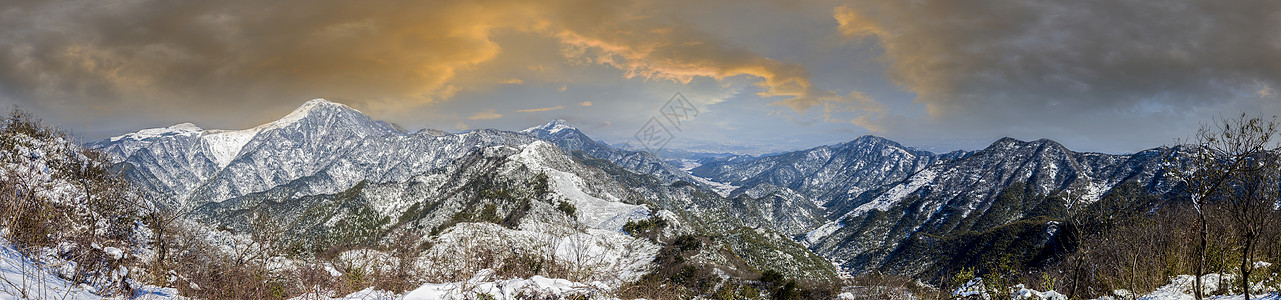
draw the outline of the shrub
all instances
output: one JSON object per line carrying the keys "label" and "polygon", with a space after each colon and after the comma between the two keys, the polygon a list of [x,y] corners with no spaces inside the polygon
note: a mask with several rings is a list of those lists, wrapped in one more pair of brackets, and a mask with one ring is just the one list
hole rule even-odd
{"label": "shrub", "polygon": [[557,210],[563,212],[567,215],[572,217],[576,216],[576,207],[572,204],[566,201],[562,201],[557,205]]}
{"label": "shrub", "polygon": [[785,284],[776,290],[772,294],[772,299],[780,300],[791,299],[798,299],[798,295],[799,296],[797,283],[793,280],[788,280]]}
{"label": "shrub", "polygon": [[668,224],[664,219],[657,217],[650,217],[652,218],[641,220],[635,220],[629,221],[623,226],[622,230],[631,236],[645,238],[656,241],[662,231]]}
{"label": "shrub", "polygon": [[119,259],[106,255],[102,249],[106,246],[129,250],[144,242],[134,238],[136,221],[141,222],[145,201],[120,174],[109,170],[110,163],[103,154],[81,148],[63,130],[41,124],[39,120],[28,113],[16,108],[0,123],[0,173],[5,180],[0,180],[0,226],[6,233],[5,237],[22,255],[36,255],[45,250],[53,250],[57,258],[70,261],[69,278],[72,282],[90,285],[106,294],[127,294],[131,292],[125,281],[128,276],[112,276],[119,267],[133,267],[141,262],[127,256]]}
{"label": "shrub", "polygon": [[767,270],[762,273],[760,277],[760,281],[764,284],[771,286],[776,285],[784,281],[784,276],[780,272],[773,270]]}
{"label": "shrub", "polygon": [[531,200],[518,200],[520,201],[516,208],[509,212],[507,216],[498,224],[508,228],[514,229],[518,228],[521,220],[528,212],[531,207]]}
{"label": "shrub", "polygon": [[702,245],[702,241],[697,238],[693,236],[687,235],[682,235],[675,239],[672,244],[683,252],[696,251],[700,249]]}

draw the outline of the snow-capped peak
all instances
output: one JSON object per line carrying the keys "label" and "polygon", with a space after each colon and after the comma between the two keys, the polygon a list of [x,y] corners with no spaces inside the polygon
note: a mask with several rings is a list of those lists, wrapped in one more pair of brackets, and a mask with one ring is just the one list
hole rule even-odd
{"label": "snow-capped peak", "polygon": [[136,132],[110,138],[110,141],[115,142],[123,139],[142,140],[149,138],[156,137],[179,135],[195,135],[200,133],[204,130],[191,123],[181,123],[175,125],[163,128],[156,128],[144,129]]}
{"label": "snow-capped peak", "polygon": [[261,132],[288,127],[312,116],[341,114],[347,112],[363,115],[358,111],[346,105],[329,101],[322,98],[315,98],[306,102],[287,115],[277,120],[248,129],[238,130],[205,130],[190,123],[183,123],[165,128],[152,128],[111,138],[109,142],[132,141],[140,141],[150,138],[176,136],[198,136],[204,141],[211,153],[212,158],[219,167],[225,167],[237,157],[243,147]]}
{"label": "snow-capped peak", "polygon": [[283,127],[298,122],[314,112],[334,109],[355,111],[359,114],[359,111],[340,103],[332,102],[322,98],[315,98],[306,102],[287,115],[277,120],[260,126],[255,129],[262,130]]}
{"label": "snow-capped peak", "polygon": [[990,145],[987,149],[1009,149],[1014,148],[1026,143],[1026,142],[1010,137],[1003,137]]}
{"label": "snow-capped peak", "polygon": [[261,132],[280,128],[284,128],[303,120],[314,114],[319,114],[348,111],[364,115],[360,112],[344,104],[332,102],[322,98],[315,98],[308,101],[285,116],[277,120],[248,129],[242,130],[211,132],[204,137],[211,149],[216,161],[220,167],[225,167],[236,157],[245,145]]}
{"label": "snow-capped peak", "polygon": [[578,130],[578,129],[564,119],[556,119],[552,121],[539,126],[532,127],[521,131],[523,133],[531,133],[537,131],[544,131],[550,134],[555,134],[563,130],[570,129]]}

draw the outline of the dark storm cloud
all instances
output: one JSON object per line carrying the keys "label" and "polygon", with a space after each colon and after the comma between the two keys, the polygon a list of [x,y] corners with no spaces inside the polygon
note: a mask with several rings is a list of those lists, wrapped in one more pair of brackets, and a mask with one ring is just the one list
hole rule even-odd
{"label": "dark storm cloud", "polygon": [[1258,1],[913,1],[879,0],[839,2],[715,1],[690,4],[681,1],[495,0],[465,1],[250,1],[71,0],[65,1],[7,1],[0,9],[0,104],[16,103],[77,129],[98,130],[104,135],[188,121],[208,127],[243,128],[274,119],[309,98],[324,97],[352,105],[378,118],[416,125],[478,127],[527,125],[553,117],[574,117],[613,122],[611,135],[627,137],[635,125],[622,121],[676,90],[705,95],[709,119],[729,125],[739,118],[761,123],[759,128],[706,132],[705,140],[723,136],[768,137],[828,131],[845,134],[811,143],[834,143],[870,131],[893,138],[926,141],[933,139],[1055,138],[1075,148],[1120,152],[1162,144],[1191,133],[1212,115],[1281,114],[1276,91],[1281,82],[1281,3]]}
{"label": "dark storm cloud", "polygon": [[[561,59],[611,67],[630,77],[687,82],[695,78],[755,77],[762,96],[779,96],[778,103],[800,111],[834,106],[845,110],[876,109],[870,98],[851,98],[813,86],[804,66],[768,59],[663,16],[679,8],[677,2],[488,0],[484,1],[202,1],[89,0],[79,1],[20,2],[0,9],[0,70],[0,97],[74,115],[124,116],[129,114],[192,111],[232,115],[251,121],[264,120],[253,108],[292,106],[310,97],[328,97],[355,105],[375,114],[447,101],[463,90],[481,90],[502,84],[522,84],[499,74],[479,74],[478,66],[532,45],[497,43],[497,35],[531,35],[556,41],[563,52]],[[507,66],[483,68],[492,73],[513,73],[543,62],[510,62]]]}
{"label": "dark storm cloud", "polygon": [[888,77],[895,83],[917,95],[916,101],[925,105],[932,125],[991,132],[993,128],[1008,127],[1007,134],[1023,130],[1048,134],[1058,131],[1119,141],[1152,132],[1168,142],[1169,133],[1160,130],[1190,123],[1195,127],[1203,114],[1229,113],[1249,107],[1271,107],[1274,111],[1250,113],[1275,113],[1275,89],[1281,81],[1281,1],[905,1],[889,0],[850,2],[833,11],[843,33],[861,41],[878,43],[885,51],[882,57],[889,65]]}

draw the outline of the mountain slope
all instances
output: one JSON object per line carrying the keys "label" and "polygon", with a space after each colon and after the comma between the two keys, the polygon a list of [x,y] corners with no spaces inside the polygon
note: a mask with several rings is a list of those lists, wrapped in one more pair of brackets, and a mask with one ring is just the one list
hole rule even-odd
{"label": "mountain slope", "polygon": [[[770,269],[805,278],[831,278],[835,274],[828,263],[785,236],[773,232],[767,221],[738,209],[752,209],[748,198],[728,200],[712,192],[684,182],[673,187],[664,186],[652,175],[632,173],[603,160],[585,157],[572,159],[555,146],[540,140],[534,140],[522,145],[499,145],[477,149],[448,165],[412,176],[406,181],[361,182],[340,193],[299,196],[298,190],[328,179],[308,177],[272,189],[198,207],[193,213],[205,223],[238,231],[254,230],[254,220],[263,216],[276,216],[287,229],[287,237],[293,248],[320,251],[327,248],[375,245],[387,242],[392,232],[407,231],[426,238],[425,242],[441,245],[441,239],[456,226],[472,227],[476,223],[495,223],[509,228],[498,230],[517,235],[539,232],[559,239],[583,230],[602,238],[619,234],[627,222],[655,217],[667,219],[672,225],[663,236],[686,234],[710,235],[719,246],[699,255],[705,263],[742,272]],[[645,185],[623,184],[617,178],[645,177]],[[735,208],[727,211],[704,211],[704,207]],[[571,214],[561,210],[562,202],[575,208]],[[520,135],[509,132],[493,131],[499,135]],[[582,164],[579,159],[587,159],[594,163]],[[621,249],[621,243],[606,248]],[[442,247],[455,247],[447,241]],[[731,249],[723,253],[715,249]]]}
{"label": "mountain slope", "polygon": [[17,299],[37,299],[74,297],[91,299],[109,296],[128,296],[137,288],[155,291],[154,287],[142,285],[164,275],[150,272],[156,258],[157,236],[152,229],[159,225],[155,219],[149,218],[158,208],[123,178],[110,171],[111,164],[101,153],[85,149],[68,135],[56,128],[43,125],[30,115],[16,109],[10,115],[0,119],[0,298]]}
{"label": "mountain slope", "polygon": [[1027,237],[1023,240],[1041,239],[1040,243],[1026,245],[1018,251],[1033,251],[1046,247],[1055,219],[1064,218],[1070,201],[1076,198],[1080,205],[1089,205],[1123,182],[1136,182],[1152,193],[1168,192],[1172,185],[1161,177],[1161,158],[1172,150],[1165,148],[1152,149],[1130,155],[1117,155],[1072,152],[1056,142],[1045,139],[1027,142],[1004,137],[985,149],[962,158],[930,166],[901,181],[864,194],[841,211],[833,211],[834,219],[806,237],[815,252],[842,263],[842,267],[855,272],[877,270],[916,275],[938,267],[918,251],[902,248],[919,241],[1011,229],[1008,225],[1031,220],[1020,232],[1042,234]]}
{"label": "mountain slope", "polygon": [[739,156],[710,160],[690,170],[697,180],[737,187],[728,194],[735,197],[740,195],[763,200],[754,208],[774,221],[772,225],[782,232],[803,241],[800,237],[828,222],[833,211],[840,211],[864,193],[901,180],[929,166],[950,157],[938,156],[928,152],[908,148],[890,140],[873,136],[864,136],[849,142],[761,157]]}
{"label": "mountain slope", "polygon": [[872,136],[864,136],[849,142],[763,157],[736,157],[725,160],[708,162],[690,171],[693,175],[742,187],[737,192],[742,192],[760,184],[768,184],[789,189],[814,200],[821,206],[843,198],[856,197],[866,191],[900,180],[938,161],[939,157],[929,152],[908,148],[888,139]]}
{"label": "mountain slope", "polygon": [[[818,279],[828,279],[836,276],[836,271],[827,260],[812,253],[802,245],[792,240],[796,227],[788,227],[787,219],[797,214],[793,212],[776,214],[776,208],[786,208],[796,207],[784,201],[782,205],[774,198],[755,198],[745,195],[728,198],[709,188],[684,181],[665,183],[654,175],[634,173],[601,159],[592,158],[581,152],[576,152],[575,157],[585,165],[595,167],[605,172],[616,181],[637,193],[642,203],[659,211],[658,216],[666,215],[678,222],[674,229],[680,233],[691,233],[708,236],[728,252],[717,255],[708,255],[700,258],[713,264],[723,266],[736,266],[729,269],[765,271],[774,270],[791,277]],[[814,210],[812,201],[800,200]]]}
{"label": "mountain slope", "polygon": [[[832,278],[835,274],[830,264],[788,238],[813,223],[782,228],[787,234],[779,234],[771,219],[779,219],[780,210],[761,206],[779,199],[761,200],[745,196],[730,199],[685,180],[693,178],[646,153],[617,150],[596,142],[560,120],[519,133],[485,129],[456,134],[430,130],[407,134],[340,104],[314,99],[281,120],[243,131],[211,131],[188,125],[143,131],[91,144],[113,153],[130,178],[173,197],[197,219],[210,226],[240,233],[262,231],[263,222],[274,224],[268,228],[284,228],[283,237],[297,253],[311,253],[325,249],[385,245],[396,232],[408,232],[444,249],[457,246],[458,239],[483,226],[510,237],[551,234],[556,239],[583,233],[615,250],[636,242],[620,230],[630,221],[654,218],[670,221],[660,236],[670,239],[682,234],[710,235],[716,245],[701,255],[704,262],[746,274],[772,268],[804,278]],[[813,210],[813,202],[790,196],[786,201],[800,201]],[[224,153],[236,152],[224,165]],[[227,146],[246,140],[239,148]],[[231,137],[215,138],[231,132]]]}
{"label": "mountain slope", "polygon": [[[260,191],[291,180],[312,174],[331,163],[353,145],[368,137],[401,134],[388,124],[372,120],[358,111],[344,105],[314,98],[279,120],[244,130],[204,130],[187,122],[167,128],[145,130],[87,144],[91,148],[98,149],[112,155],[115,161],[123,167],[127,178],[170,197],[173,205],[188,206],[209,201],[219,201],[249,192]],[[198,198],[188,203],[195,194]]]}
{"label": "mountain slope", "polygon": [[[615,183],[599,180],[599,171],[574,164],[555,147],[542,141],[535,140],[523,145],[497,145],[472,151],[452,164],[410,176],[408,180],[378,182],[362,181],[339,193],[299,196],[297,190],[327,179],[315,177],[306,178],[265,191],[200,206],[193,213],[207,224],[251,231],[252,219],[264,214],[272,216],[289,228],[289,239],[305,248],[321,250],[331,246],[375,245],[386,236],[381,233],[396,229],[417,232],[422,236],[434,235],[460,222],[495,222],[514,229],[537,228],[554,232],[573,232],[579,224],[592,228],[616,232],[628,221],[649,218],[649,209],[619,201],[636,197]],[[562,202],[580,208],[572,215],[556,210]]]}
{"label": "mountain slope", "polygon": [[694,183],[694,179],[685,172],[665,162],[659,158],[647,152],[641,151],[632,151],[618,149],[592,139],[568,122],[562,119],[557,119],[542,125],[529,128],[520,132],[551,142],[567,152],[581,151],[592,157],[609,161],[614,164],[636,173],[654,175],[666,182],[682,180]]}

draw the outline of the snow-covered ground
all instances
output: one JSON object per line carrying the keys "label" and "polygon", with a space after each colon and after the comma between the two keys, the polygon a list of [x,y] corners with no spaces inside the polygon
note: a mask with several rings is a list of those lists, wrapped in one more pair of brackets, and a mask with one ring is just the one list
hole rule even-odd
{"label": "snow-covered ground", "polygon": [[831,221],[809,232],[807,232],[801,242],[808,246],[819,242],[823,238],[833,233],[844,226],[840,221]]}
{"label": "snow-covered ground", "polygon": [[[500,278],[493,269],[481,269],[465,281],[438,283],[426,283],[403,294],[397,294],[368,288],[339,298],[327,298],[333,293],[300,295],[296,299],[476,299],[485,295],[498,299],[515,299],[519,296],[540,298],[547,297],[585,296],[591,299],[604,299],[623,280],[633,280],[642,273],[646,263],[658,248],[644,240],[635,240],[631,244],[638,247],[632,251],[608,248],[624,242],[610,239],[632,239],[607,230],[590,229],[586,232],[558,239],[550,235],[508,229],[488,223],[465,223],[454,227],[442,236],[447,239],[501,235],[510,238],[521,234],[527,242],[551,240],[555,259],[570,263],[585,263],[594,269],[587,270],[589,282],[585,283],[563,279],[534,276],[527,278]],[[94,287],[68,281],[58,275],[65,266],[72,263],[67,261],[38,262],[20,254],[11,243],[0,238],[0,299],[185,299],[174,289],[133,283],[134,295],[104,295]],[[381,261],[384,266],[394,264],[395,258],[373,250],[354,250],[340,254],[340,260],[356,263],[363,261]],[[298,262],[279,258],[268,265],[275,269],[283,270]],[[434,265],[421,265],[419,267],[449,269],[457,266]],[[340,272],[327,265],[326,270],[333,276],[342,276]]]}
{"label": "snow-covered ground", "polygon": [[540,276],[525,278],[502,279],[494,276],[494,270],[486,269],[478,272],[470,279],[465,281],[438,284],[430,282],[403,294],[398,294],[369,288],[339,298],[319,297],[315,295],[304,295],[294,298],[299,300],[320,298],[324,299],[347,300],[403,299],[407,300],[420,299],[482,299],[486,295],[495,299],[538,299],[567,298],[571,296],[584,296],[590,299],[614,299],[606,297],[608,287],[585,284],[562,279],[553,279]]}
{"label": "snow-covered ground", "polygon": [[35,261],[21,254],[15,246],[7,240],[0,238],[0,299],[186,299],[177,295],[177,291],[173,289],[133,283],[134,294],[103,297],[98,289],[92,286],[83,284],[76,284],[59,276],[59,272],[75,262],[57,261],[41,262]]}
{"label": "snow-covered ground", "polygon": [[553,145],[544,141],[536,141],[523,148],[520,153],[515,156],[514,160],[533,170],[546,174],[549,178],[552,189],[564,197],[578,209],[577,216],[579,221],[594,228],[618,231],[629,221],[649,218],[649,210],[644,206],[622,203],[616,196],[607,194],[603,197],[613,198],[609,200],[586,193],[587,185],[583,179],[576,174],[562,170],[547,164],[553,164],[564,161],[569,158],[562,155],[556,155],[561,152]]}
{"label": "snow-covered ground", "polygon": [[582,232],[569,233],[540,230],[536,228],[509,229],[492,223],[460,223],[443,232],[435,241],[436,245],[426,253],[420,268],[442,272],[472,271],[467,255],[457,255],[484,249],[493,250],[500,253],[508,249],[521,249],[528,254],[553,258],[564,265],[569,266],[585,280],[592,281],[592,285],[616,286],[624,282],[633,281],[643,274],[660,247],[644,239],[637,239],[615,231],[589,228]]}
{"label": "snow-covered ground", "polygon": [[860,214],[874,209],[884,211],[888,210],[892,206],[927,184],[932,182],[937,177],[937,173],[933,170],[927,168],[912,176],[907,183],[896,185],[886,192],[873,200],[858,207],[852,210],[850,214]]}
{"label": "snow-covered ground", "polygon": [[[1132,291],[1122,290],[1112,291],[1113,295],[1096,298],[1098,300],[1136,299],[1141,300],[1188,300],[1195,299],[1193,294],[1194,276],[1190,275],[1180,275],[1170,279],[1170,283],[1146,295],[1135,295]],[[1054,290],[1039,291],[1020,284],[1011,288],[1011,299],[1020,300],[1025,299],[1048,300],[1068,300],[1067,296]],[[1000,299],[989,294],[984,286],[981,278],[976,278],[951,293],[955,297],[975,297],[987,300]],[[1207,295],[1212,291],[1219,290],[1219,282],[1228,282],[1235,278],[1235,275],[1206,274],[1202,276],[1203,288]],[[1253,288],[1255,291],[1250,300],[1281,300],[1281,293],[1274,289],[1260,285]],[[1208,296],[1204,299],[1219,300],[1244,300],[1244,295],[1218,295]]]}

